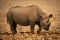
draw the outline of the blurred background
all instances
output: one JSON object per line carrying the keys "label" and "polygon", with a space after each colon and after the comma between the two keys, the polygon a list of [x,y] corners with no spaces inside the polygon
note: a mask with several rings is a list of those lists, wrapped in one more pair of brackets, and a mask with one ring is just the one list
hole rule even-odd
{"label": "blurred background", "polygon": [[[60,36],[60,0],[0,0],[0,33],[5,33],[5,32],[11,33],[10,29],[9,24],[8,25],[6,20],[6,15],[10,7],[10,8],[15,6],[29,6],[29,5],[38,5],[48,16],[49,14],[53,14],[53,18],[52,17],[50,21],[52,22],[51,26],[50,26],[50,29],[51,31],[48,31],[51,32],[52,31],[54,34],[51,33],[51,35],[53,35],[53,36],[50,36],[50,34],[49,33],[47,35],[49,39],[46,39],[46,40],[53,40],[54,39],[54,40],[59,40],[60,37],[59,36]],[[29,39],[32,40],[33,39],[33,40],[43,40],[44,39],[45,40],[45,38],[44,38],[45,35],[44,36],[41,36],[42,34],[39,36],[38,35],[34,35],[34,37],[31,36],[31,37],[29,37],[30,34],[28,35],[28,33],[26,33],[23,35],[23,34],[21,34],[22,36],[19,36],[20,35],[19,32],[22,32],[23,31],[23,32],[29,32],[30,31],[30,27],[24,27],[24,26],[21,26],[19,25],[17,26],[17,30],[19,35],[14,36],[16,37],[15,40],[25,40],[25,38],[24,35],[26,36],[26,35],[28,35],[27,37],[29,37],[29,38],[26,39],[27,40]],[[9,39],[9,40],[14,40],[12,39],[13,37],[11,37],[12,35],[4,35],[4,34],[0,34],[1,35],[0,38],[2,38],[3,40],[8,40]],[[38,29],[37,24],[35,29],[35,31]],[[36,39],[33,39],[33,38],[36,37]],[[56,33],[58,33],[57,35]],[[46,33],[43,33],[46,34]],[[23,30],[23,29],[25,29]],[[22,37],[23,36],[23,38]],[[20,27],[19,26],[20,26]],[[48,35],[49,35],[49,36]],[[42,38],[42,39],[41,39]]]}

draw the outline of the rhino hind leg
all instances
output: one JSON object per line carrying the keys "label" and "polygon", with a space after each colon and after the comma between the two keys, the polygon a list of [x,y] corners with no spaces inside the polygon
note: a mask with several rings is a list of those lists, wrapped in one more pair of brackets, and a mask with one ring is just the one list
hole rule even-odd
{"label": "rhino hind leg", "polygon": [[17,24],[14,22],[12,23],[10,23],[10,27],[13,35],[15,35],[17,33],[16,28]]}

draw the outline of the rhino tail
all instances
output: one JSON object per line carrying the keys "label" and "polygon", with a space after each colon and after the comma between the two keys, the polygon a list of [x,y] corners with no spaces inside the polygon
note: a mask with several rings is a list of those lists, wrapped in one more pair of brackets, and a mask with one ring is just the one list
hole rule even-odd
{"label": "rhino tail", "polygon": [[13,19],[11,11],[8,11],[7,16],[6,14],[7,18],[7,22],[8,24],[13,23]]}

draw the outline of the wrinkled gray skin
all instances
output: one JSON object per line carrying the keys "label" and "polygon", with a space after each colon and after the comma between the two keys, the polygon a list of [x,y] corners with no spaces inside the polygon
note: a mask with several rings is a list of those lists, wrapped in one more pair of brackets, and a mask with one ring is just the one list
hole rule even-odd
{"label": "wrinkled gray skin", "polygon": [[24,6],[26,7],[19,6],[11,7],[8,12],[7,15],[7,21],[10,25],[12,33],[15,34],[17,33],[16,28],[17,24],[21,25],[22,26],[26,26],[30,25],[31,29],[31,32],[34,33],[34,28],[36,23],[39,27],[39,30],[37,32],[39,33],[41,29],[42,26],[45,30],[49,30],[49,25],[50,27],[51,22],[49,21],[52,15],[52,14],[48,16],[37,6],[35,5],[31,5],[29,6]]}

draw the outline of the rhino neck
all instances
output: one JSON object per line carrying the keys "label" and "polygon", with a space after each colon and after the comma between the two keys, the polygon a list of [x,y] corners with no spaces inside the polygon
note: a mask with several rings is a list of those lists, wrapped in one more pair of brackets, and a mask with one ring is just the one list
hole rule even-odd
{"label": "rhino neck", "polygon": [[45,18],[43,17],[47,16],[45,12],[39,7],[37,7],[38,15],[40,18]]}

